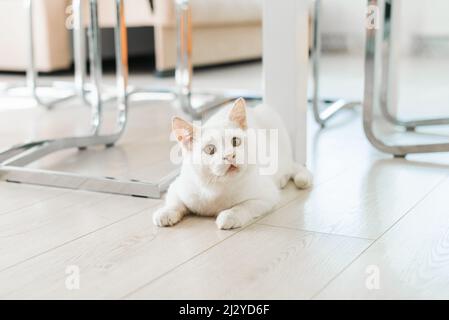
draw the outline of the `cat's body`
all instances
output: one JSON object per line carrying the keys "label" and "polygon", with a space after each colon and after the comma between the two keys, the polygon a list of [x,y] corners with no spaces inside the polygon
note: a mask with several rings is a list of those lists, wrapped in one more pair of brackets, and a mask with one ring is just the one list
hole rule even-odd
{"label": "cat's body", "polygon": [[[201,128],[202,141],[193,138],[197,129],[180,119],[175,119],[173,125],[175,133],[183,148],[183,162],[180,175],[169,187],[165,205],[154,214],[154,224],[161,226],[172,225],[180,221],[184,215],[191,213],[204,216],[217,216],[217,226],[222,229],[229,229],[242,226],[259,216],[271,210],[279,202],[279,191],[292,179],[299,188],[305,188],[311,185],[311,175],[306,168],[294,162],[289,138],[280,118],[275,111],[266,106],[262,105],[246,110],[244,100],[240,98],[230,111],[226,109],[219,112],[207,121]],[[249,138],[249,130],[256,133],[259,129],[269,133],[271,128],[277,131],[277,145],[278,156],[263,165],[258,161],[250,162],[248,156],[243,162],[238,161]],[[262,167],[273,165],[276,160],[276,170],[270,172],[269,170],[261,171]],[[204,160],[199,164],[193,159],[200,154]],[[224,141],[224,145],[220,147],[219,141]]]}

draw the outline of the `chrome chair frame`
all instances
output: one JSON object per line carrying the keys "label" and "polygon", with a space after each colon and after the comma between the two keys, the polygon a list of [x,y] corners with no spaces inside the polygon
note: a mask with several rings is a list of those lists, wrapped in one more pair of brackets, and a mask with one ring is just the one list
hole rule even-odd
{"label": "chrome chair frame", "polygon": [[[382,114],[387,121],[394,125],[403,127],[408,131],[414,131],[417,127],[422,126],[449,125],[449,118],[422,119],[412,120],[408,120],[408,121],[400,119],[393,114],[389,105],[390,101],[391,101],[389,96],[391,92],[388,89],[392,80],[391,75],[391,69],[390,67],[392,59],[392,50],[388,50],[388,52],[384,52],[383,57],[384,62],[383,67],[385,71],[382,80],[382,93],[380,107]],[[390,6],[390,12],[384,23],[384,43],[389,49],[391,46],[391,34],[396,32],[395,25],[391,23],[394,1],[390,3],[386,3],[386,6]]]}
{"label": "chrome chair frame", "polygon": [[[388,74],[389,70],[383,70],[388,63],[383,63],[382,59],[389,59],[391,52],[390,40],[391,32],[398,32],[392,28],[390,30],[392,15],[387,13],[386,6],[395,4],[393,0],[368,0],[368,6],[375,6],[379,8],[380,20],[380,28],[367,28],[367,33],[365,53],[365,85],[363,109],[363,125],[365,134],[370,143],[376,148],[383,152],[392,154],[396,157],[404,157],[408,154],[417,153],[449,152],[449,141],[446,143],[422,144],[418,145],[404,145],[388,144],[376,136],[374,132],[374,107],[381,106],[388,107],[386,103],[389,94],[388,90],[389,86],[384,86],[378,90],[379,83],[378,79],[385,79],[385,74]],[[399,123],[407,127],[413,128],[419,125],[444,124],[443,118],[433,120],[418,120]],[[391,118],[387,119],[391,122],[398,123]]]}
{"label": "chrome chair frame", "polygon": [[[55,98],[45,102],[38,93],[38,88],[52,88],[56,89],[55,84],[43,86],[38,84],[38,74],[35,61],[34,36],[33,27],[33,0],[24,0],[25,8],[27,12],[27,50],[28,52],[26,74],[26,85],[19,84],[8,86],[5,90],[6,94],[12,95],[12,90],[17,89],[27,89],[29,95],[35,100],[37,104],[45,107],[49,109],[53,108],[56,104],[62,103],[68,100],[76,97],[76,93],[74,92],[59,98]],[[60,87],[70,87],[62,83],[61,82]]]}
{"label": "chrome chair frame", "polygon": [[[175,0],[175,4],[177,27],[177,61],[175,73],[176,87],[176,92],[181,109],[195,119],[201,119],[203,114],[215,108],[219,107],[236,99],[242,97],[250,101],[262,101],[262,94],[248,91],[241,91],[235,90],[210,92],[204,91],[192,91],[193,68],[192,59],[192,40],[193,34],[192,29],[190,0]],[[199,96],[212,97],[211,101],[195,106],[193,102],[195,96]]]}
{"label": "chrome chair frame", "polygon": [[101,134],[102,119],[101,76],[101,62],[98,19],[98,7],[97,0],[89,0],[90,13],[89,54],[91,65],[92,99],[92,131],[89,135],[77,137],[69,137],[61,139],[36,141],[12,147],[0,154],[0,174],[1,178],[11,182],[25,183],[74,189],[82,189],[86,190],[144,197],[159,198],[169,184],[178,173],[177,171],[168,175],[156,183],[132,180],[123,180],[107,177],[92,177],[64,172],[26,168],[27,165],[55,152],[72,148],[84,149],[88,147],[103,145],[111,148],[122,136],[126,127],[128,119],[127,83],[128,79],[127,40],[123,0],[115,0],[116,14],[115,38],[117,73],[117,127],[115,132],[111,134]]}
{"label": "chrome chair frame", "polygon": [[[347,101],[344,99],[333,100],[329,99],[322,99],[320,96],[320,64],[322,47],[321,42],[321,0],[315,0],[313,18],[313,38],[311,52],[311,58],[313,81],[312,108],[315,121],[322,127],[325,127],[327,121],[337,114],[340,110],[345,109],[352,108],[362,103],[358,101]],[[321,107],[322,104],[328,105],[323,111]]]}
{"label": "chrome chair frame", "polygon": [[[175,88],[156,88],[152,87],[146,88],[131,88],[128,92],[128,97],[132,98],[134,94],[144,93],[145,94],[159,93],[172,94],[173,99],[184,112],[194,119],[201,119],[205,113],[243,96],[246,100],[253,100],[262,101],[262,96],[260,93],[247,91],[210,91],[192,90],[193,77],[192,54],[192,38],[191,9],[189,0],[171,0],[175,2],[177,53],[177,58],[175,72]],[[199,104],[193,101],[199,99]],[[150,94],[149,99],[154,100]]]}
{"label": "chrome chair frame", "polygon": [[[74,65],[75,67],[75,86],[78,96],[80,96],[86,105],[91,105],[90,96],[95,86],[89,83],[88,84],[86,68],[87,63],[86,52],[86,45],[85,41],[86,35],[82,13],[83,0],[72,0],[72,6],[74,19],[73,34]],[[154,93],[155,94],[171,94],[171,98],[175,100],[174,90],[170,89],[153,87],[149,88],[135,88],[128,85],[127,92],[128,101],[130,101],[135,94],[139,94],[141,93],[146,95]],[[105,103],[115,99],[114,95],[103,95],[101,100]],[[97,33],[100,42],[101,33],[98,24],[93,31]],[[96,69],[98,73],[102,73],[102,68],[100,64]],[[151,96],[148,100],[158,100],[158,96]]]}
{"label": "chrome chair frame", "polygon": [[[90,97],[93,91],[95,91],[92,84],[87,83],[87,76],[86,67],[87,63],[86,54],[86,45],[85,41],[86,37],[86,31],[84,26],[82,5],[84,0],[72,0],[73,24],[73,43],[75,75],[75,89],[77,94],[86,105],[91,105]],[[111,94],[102,93],[102,101],[105,103],[113,100],[117,97]],[[101,32],[98,30],[92,30],[96,32],[98,37],[98,40],[101,44]],[[96,67],[96,72],[103,74],[101,64]],[[90,25],[88,30],[91,30]],[[101,58],[101,52],[99,52],[100,56]],[[101,48],[97,49],[101,51]]]}
{"label": "chrome chair frame", "polygon": [[[246,91],[229,91],[225,92],[219,91],[213,92],[192,90],[193,67],[192,66],[192,40],[191,11],[189,0],[171,0],[175,2],[177,51],[177,58],[175,72],[175,88],[168,88],[151,86],[145,87],[138,87],[128,86],[127,96],[130,103],[136,100],[140,101],[145,100],[156,101],[161,99],[162,95],[174,101],[186,114],[194,119],[201,119],[205,113],[232,101],[240,97],[243,97],[248,100],[254,100],[261,101],[263,96],[259,93]],[[75,25],[74,32],[75,68],[75,75],[78,93],[87,104],[86,91],[87,86],[85,72],[86,59],[83,53],[85,50],[85,46],[82,41],[84,36],[81,17],[76,14],[82,11],[80,0],[74,0],[74,5],[75,21],[79,25]],[[135,99],[135,95],[142,95],[142,99]]]}

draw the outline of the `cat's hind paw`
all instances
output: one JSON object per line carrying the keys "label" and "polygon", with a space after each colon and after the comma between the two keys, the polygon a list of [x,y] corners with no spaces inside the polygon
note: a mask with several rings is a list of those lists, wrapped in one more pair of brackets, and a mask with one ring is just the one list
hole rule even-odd
{"label": "cat's hind paw", "polygon": [[216,223],[219,229],[226,230],[228,230],[238,228],[243,226],[243,224],[239,218],[237,211],[232,209],[228,209],[221,212],[218,216],[216,220]]}
{"label": "cat's hind paw", "polygon": [[172,226],[179,222],[183,217],[183,213],[177,210],[169,208],[163,207],[157,210],[153,215],[153,223],[157,226],[161,227],[165,227]]}

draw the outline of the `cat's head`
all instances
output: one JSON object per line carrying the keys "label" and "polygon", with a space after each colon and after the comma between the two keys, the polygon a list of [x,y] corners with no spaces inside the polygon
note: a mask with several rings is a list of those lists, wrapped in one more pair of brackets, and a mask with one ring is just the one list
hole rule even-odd
{"label": "cat's head", "polygon": [[228,181],[239,177],[244,174],[248,167],[245,154],[245,147],[247,144],[247,127],[246,104],[244,98],[239,98],[234,104],[228,113],[226,117],[199,127],[178,117],[173,118],[172,127],[175,137],[182,146],[183,156],[183,161],[187,161],[192,164],[193,170],[203,178],[209,181]]}

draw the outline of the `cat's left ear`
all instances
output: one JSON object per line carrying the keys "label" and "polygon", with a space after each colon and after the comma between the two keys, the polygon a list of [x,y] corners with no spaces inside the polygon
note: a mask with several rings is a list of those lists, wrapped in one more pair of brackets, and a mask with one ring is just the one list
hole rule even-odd
{"label": "cat's left ear", "polygon": [[229,114],[229,120],[234,123],[238,125],[241,129],[246,130],[247,128],[246,106],[246,101],[242,98],[238,98],[240,99],[236,100]]}

